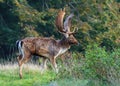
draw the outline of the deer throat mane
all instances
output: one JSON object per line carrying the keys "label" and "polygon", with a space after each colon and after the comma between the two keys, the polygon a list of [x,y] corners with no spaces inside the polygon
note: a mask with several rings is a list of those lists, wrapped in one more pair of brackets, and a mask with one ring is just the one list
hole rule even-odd
{"label": "deer throat mane", "polygon": [[66,47],[67,48],[71,47],[70,46],[69,42],[67,38],[63,37],[59,42],[60,46],[64,47],[65,48]]}

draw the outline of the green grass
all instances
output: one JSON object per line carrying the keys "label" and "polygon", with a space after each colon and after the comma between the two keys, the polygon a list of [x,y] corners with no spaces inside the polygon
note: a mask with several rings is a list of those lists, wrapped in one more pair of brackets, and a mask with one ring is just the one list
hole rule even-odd
{"label": "green grass", "polygon": [[[18,69],[17,67],[12,69],[11,67],[6,68],[2,67],[4,68],[0,68],[0,86],[42,86],[42,84],[47,83],[49,83],[52,79],[53,81],[56,75],[54,72],[50,71],[46,71],[45,73],[41,74],[40,70],[37,70],[36,68],[36,70],[24,68],[23,71],[24,69],[23,74],[23,79],[21,79],[19,78]],[[37,85],[38,84],[40,85]]]}
{"label": "green grass", "polygon": [[51,72],[47,72],[44,74],[40,74],[40,72],[34,71],[28,72],[24,72],[24,76],[23,79],[19,79],[18,74],[19,73],[10,73],[10,71],[0,71],[3,73],[0,73],[0,86],[32,86],[36,84],[37,83],[39,83],[41,86],[43,83],[47,83],[54,79],[55,75],[55,74]]}
{"label": "green grass", "polygon": [[0,65],[0,86],[87,86],[85,85],[89,82],[86,80],[81,80],[70,78],[58,78],[57,74],[52,70],[51,69],[41,74],[39,67],[40,66],[32,65],[33,64],[24,65],[23,72],[23,79],[20,79],[19,76],[18,69],[18,65],[16,64],[9,64],[5,65]]}

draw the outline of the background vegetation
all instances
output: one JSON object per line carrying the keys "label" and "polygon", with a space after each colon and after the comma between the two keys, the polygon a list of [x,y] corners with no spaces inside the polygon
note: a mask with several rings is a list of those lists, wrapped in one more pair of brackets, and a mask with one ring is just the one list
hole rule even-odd
{"label": "background vegetation", "polygon": [[[68,14],[72,12],[76,15],[75,16],[72,22],[72,29],[76,27],[78,27],[78,33],[76,34],[75,35],[78,40],[81,44],[78,46],[73,46],[70,50],[70,55],[65,56],[68,57],[73,57],[71,58],[66,58],[65,62],[63,64],[59,59],[58,63],[60,68],[60,71],[56,76],[53,72],[49,71],[45,73],[45,76],[40,74],[39,75],[38,71],[34,73],[32,69],[29,73],[24,72],[26,73],[25,81],[19,80],[21,81],[19,81],[17,76],[18,72],[12,72],[13,76],[7,75],[10,74],[8,70],[4,70],[4,67],[1,67],[0,76],[0,84],[3,86],[4,81],[6,81],[5,76],[6,78],[9,77],[7,81],[10,81],[12,77],[14,82],[17,78],[19,84],[19,82],[23,82],[22,86],[24,82],[29,83],[27,85],[37,86],[41,83],[46,83],[45,85],[49,86],[49,82],[57,83],[61,84],[60,86],[64,85],[68,86],[68,81],[74,81],[70,83],[74,83],[76,81],[77,81],[76,86],[80,85],[81,82],[85,82],[83,86],[118,86],[120,81],[120,1],[118,0],[53,0],[0,0],[0,63],[1,65],[5,64],[6,66],[6,61],[11,63],[15,63],[16,61],[16,48],[15,44],[18,39],[23,39],[21,38],[27,37],[34,36],[32,37],[38,36],[53,37],[59,40],[62,36],[60,33],[59,34],[55,25],[55,20],[58,10],[65,7],[67,10],[67,14]],[[49,78],[45,78],[46,81],[41,82],[38,78],[37,76],[41,76],[44,80],[44,76]],[[33,83],[35,79],[38,79],[38,84],[33,84]],[[16,85],[16,82],[10,83],[14,86]],[[33,81],[29,78],[33,77]],[[16,68],[13,70],[15,71],[18,69]],[[32,76],[36,74],[36,76]],[[62,81],[66,81],[66,83],[64,82]],[[5,84],[5,86],[9,85]],[[15,78],[14,76],[15,73]]]}

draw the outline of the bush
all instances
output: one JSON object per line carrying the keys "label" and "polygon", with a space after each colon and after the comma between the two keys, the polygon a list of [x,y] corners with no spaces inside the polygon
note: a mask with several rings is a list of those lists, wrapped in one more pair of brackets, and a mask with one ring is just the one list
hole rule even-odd
{"label": "bush", "polygon": [[114,49],[113,52],[107,52],[106,49],[101,47],[96,44],[91,44],[93,45],[88,45],[85,53],[85,56],[82,55],[82,54],[74,52],[73,54],[72,52],[72,58],[66,60],[68,61],[65,61],[65,64],[62,64],[59,72],[57,76],[58,79],[61,79],[65,77],[68,78],[73,78],[83,80],[88,80],[89,85],[87,86],[118,86],[120,83],[120,78],[119,80],[120,74],[120,49],[118,48],[119,49]]}
{"label": "bush", "polygon": [[82,68],[84,76],[87,78],[93,79],[97,79],[96,78],[101,80],[104,81],[111,83],[109,84],[114,84],[116,86],[119,84],[120,80],[119,81],[120,73],[120,57],[119,59],[120,55],[120,49],[116,49],[112,52],[111,53],[106,51],[105,50],[105,49],[100,47],[96,44],[92,45],[87,46],[87,48],[85,56],[85,62],[83,68]]}
{"label": "bush", "polygon": [[[82,75],[81,74],[81,69],[83,62],[82,60],[83,58],[82,54],[78,53],[79,52],[76,52],[72,53],[72,54],[71,58],[67,58],[64,60],[65,61],[61,63],[59,67],[60,67],[59,70],[59,72],[57,76],[58,79],[66,77],[67,78],[75,78],[79,79],[77,78],[81,79]],[[82,59],[79,58],[82,57]]]}

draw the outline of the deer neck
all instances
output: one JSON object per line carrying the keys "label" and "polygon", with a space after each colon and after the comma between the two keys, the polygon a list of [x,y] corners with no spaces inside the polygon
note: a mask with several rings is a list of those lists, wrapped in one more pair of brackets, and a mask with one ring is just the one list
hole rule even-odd
{"label": "deer neck", "polygon": [[65,37],[63,38],[62,39],[58,41],[59,49],[58,54],[57,52],[56,57],[66,52],[70,47],[70,45],[67,39]]}
{"label": "deer neck", "polygon": [[70,46],[69,42],[67,38],[63,37],[59,42],[60,46],[64,48],[68,48],[69,50]]}

